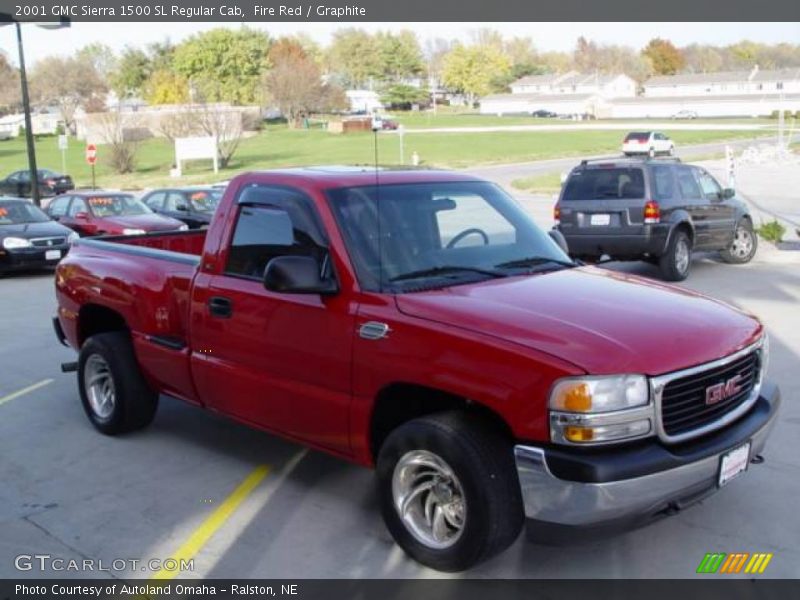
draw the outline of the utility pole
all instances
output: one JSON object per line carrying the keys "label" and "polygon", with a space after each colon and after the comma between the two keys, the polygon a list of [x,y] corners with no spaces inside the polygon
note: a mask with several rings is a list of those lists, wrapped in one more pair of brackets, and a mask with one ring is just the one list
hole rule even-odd
{"label": "utility pole", "polygon": [[38,208],[41,204],[38,181],[38,173],[35,152],[35,146],[32,127],[32,122],[24,56],[21,27],[19,22],[15,22],[17,36],[19,57],[22,98],[23,103],[27,150],[30,175],[31,195],[33,202]]}

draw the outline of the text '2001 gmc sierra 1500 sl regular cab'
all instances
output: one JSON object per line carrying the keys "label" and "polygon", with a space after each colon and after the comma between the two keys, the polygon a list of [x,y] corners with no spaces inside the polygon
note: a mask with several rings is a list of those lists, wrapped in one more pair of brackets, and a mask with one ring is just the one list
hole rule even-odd
{"label": "text '2001 gmc sierra 1500 sl regular cab'", "polygon": [[761,452],[780,403],[777,387],[764,381],[768,341],[760,321],[721,302],[664,284],[571,262],[555,239],[538,229],[523,210],[496,185],[456,172],[378,170],[340,167],[244,173],[231,182],[207,231],[80,240],[58,267],[56,333],[79,353],[78,383],[85,412],[98,430],[111,435],[140,428],[152,421],[160,394],[172,396],[376,469],[383,516],[397,543],[416,560],[441,570],[462,570],[506,548],[517,536],[526,518],[533,536],[634,523],[674,511],[730,482]]}

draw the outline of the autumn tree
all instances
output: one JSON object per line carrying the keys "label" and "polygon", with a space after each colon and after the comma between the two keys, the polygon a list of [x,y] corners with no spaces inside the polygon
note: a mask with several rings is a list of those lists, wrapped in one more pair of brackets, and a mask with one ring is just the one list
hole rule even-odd
{"label": "autumn tree", "polygon": [[381,58],[375,38],[363,30],[354,28],[344,28],[336,31],[327,52],[326,61],[329,69],[338,75],[339,80],[346,86],[352,88],[358,88],[367,87],[378,75],[381,69],[380,62]]}
{"label": "autumn tree", "polygon": [[269,37],[265,33],[244,27],[238,30],[223,28],[214,29],[192,36],[175,48],[172,58],[172,66],[176,72],[190,82],[205,102],[228,102],[234,104],[251,104],[257,101],[261,78],[268,65]]}
{"label": "autumn tree", "polygon": [[144,99],[150,104],[155,105],[182,104],[190,101],[189,84],[185,77],[173,71],[165,69],[161,69],[152,73],[143,88]]}
{"label": "autumn tree", "polygon": [[653,38],[642,51],[642,55],[647,58],[652,66],[653,73],[661,75],[672,75],[682,70],[685,64],[685,60],[681,52],[670,41],[659,38]]}
{"label": "autumn tree", "polygon": [[469,104],[473,105],[477,98],[487,95],[493,91],[492,82],[496,78],[509,72],[511,67],[510,62],[505,54],[491,46],[465,46],[457,43],[444,59],[443,72],[443,80],[445,85],[451,89],[462,93],[466,96]]}
{"label": "autumn tree", "polygon": [[301,44],[291,40],[279,40],[271,49],[269,57],[272,66],[263,79],[266,97],[280,110],[291,126],[295,125],[298,119],[315,112],[326,112],[346,107],[343,90],[330,83],[324,82],[319,68],[313,58],[307,55]]}
{"label": "autumn tree", "polygon": [[107,90],[106,84],[96,70],[92,62],[85,57],[65,57],[51,56],[39,61],[31,73],[31,96],[37,104],[47,106],[54,105],[58,107],[61,119],[67,129],[74,132],[75,126],[74,119],[77,109],[94,97],[104,94]]}
{"label": "autumn tree", "polygon": [[20,78],[18,70],[10,64],[5,53],[0,52],[0,114],[14,110],[21,104],[21,95]]}

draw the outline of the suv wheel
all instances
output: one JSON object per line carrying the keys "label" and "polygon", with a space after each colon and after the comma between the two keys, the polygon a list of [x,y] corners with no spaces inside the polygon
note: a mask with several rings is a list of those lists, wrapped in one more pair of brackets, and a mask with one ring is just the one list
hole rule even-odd
{"label": "suv wheel", "polygon": [[511,445],[499,434],[471,416],[460,412],[446,412],[413,420],[402,425],[391,433],[381,448],[376,469],[382,513],[387,527],[396,541],[406,553],[422,564],[441,571],[461,571],[502,551],[517,538],[524,520],[523,504]]}
{"label": "suv wheel", "polygon": [[686,279],[689,273],[691,261],[691,242],[687,233],[682,229],[678,229],[673,234],[670,239],[666,252],[659,258],[659,267],[663,278],[668,281],[681,281]]}
{"label": "suv wheel", "polygon": [[648,152],[648,156],[653,159],[656,155],[655,148],[651,147]]}
{"label": "suv wheel", "polygon": [[668,150],[668,156],[670,156],[670,157],[674,156],[674,146],[670,146]]}
{"label": "suv wheel", "polygon": [[733,239],[728,247],[721,251],[721,258],[726,262],[734,264],[743,264],[749,262],[755,254],[757,249],[757,237],[753,229],[752,222],[748,219],[742,219],[737,224]]}

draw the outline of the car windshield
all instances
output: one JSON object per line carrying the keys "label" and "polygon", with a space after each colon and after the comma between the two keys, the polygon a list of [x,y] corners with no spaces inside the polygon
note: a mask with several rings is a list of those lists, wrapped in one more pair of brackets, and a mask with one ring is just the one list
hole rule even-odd
{"label": "car windshield", "polygon": [[643,169],[634,167],[621,167],[617,168],[600,167],[596,168],[580,168],[573,171],[567,180],[562,197],[563,201],[617,199],[642,199],[645,194],[645,186]]}
{"label": "car windshield", "polygon": [[373,291],[407,292],[440,287],[572,266],[570,259],[528,216],[513,200],[498,187],[486,182],[434,182],[342,188],[328,191],[329,200],[338,223],[343,231],[348,252],[354,264],[362,288]]}
{"label": "car windshield", "polygon": [[99,217],[129,216],[147,214],[152,212],[145,204],[131,195],[117,194],[111,195],[91,196],[86,199],[94,216]]}
{"label": "car windshield", "polygon": [[220,201],[223,194],[222,190],[193,190],[195,191],[190,191],[188,195],[193,208],[199,212],[204,212],[213,213],[216,209]]}
{"label": "car windshield", "polygon": [[38,208],[32,204],[24,201],[14,201],[12,202],[0,202],[0,226],[5,225],[29,223],[46,222],[51,219]]}

